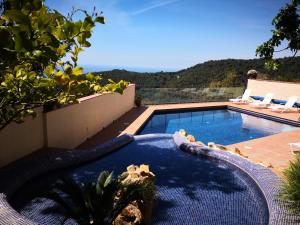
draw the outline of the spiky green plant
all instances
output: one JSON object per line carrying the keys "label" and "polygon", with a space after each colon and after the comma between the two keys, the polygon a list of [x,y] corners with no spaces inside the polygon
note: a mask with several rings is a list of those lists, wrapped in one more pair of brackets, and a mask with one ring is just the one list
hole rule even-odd
{"label": "spiky green plant", "polygon": [[298,154],[295,161],[291,162],[289,166],[284,172],[285,180],[280,191],[279,196],[280,199],[287,202],[290,210],[294,213],[300,214],[300,155]]}
{"label": "spiky green plant", "polygon": [[47,196],[60,204],[65,210],[65,218],[62,224],[64,224],[67,219],[71,218],[76,220],[80,225],[111,225],[116,218],[126,206],[134,201],[145,201],[149,197],[144,195],[149,191],[145,192],[146,186],[138,184],[132,184],[126,185],[122,184],[122,178],[113,178],[113,174],[103,170],[99,176],[96,182],[84,183],[77,183],[71,179],[64,179],[59,181],[56,185],[54,190],[50,192]]}

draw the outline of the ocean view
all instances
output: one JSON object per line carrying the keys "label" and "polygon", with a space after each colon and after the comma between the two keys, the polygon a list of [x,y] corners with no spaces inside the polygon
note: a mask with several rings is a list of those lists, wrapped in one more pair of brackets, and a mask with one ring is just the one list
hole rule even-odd
{"label": "ocean view", "polygon": [[106,71],[110,71],[115,69],[131,71],[138,72],[162,72],[160,71],[167,72],[174,72],[179,70],[182,68],[176,68],[158,67],[140,67],[124,66],[120,66],[114,65],[116,66],[102,65],[104,66],[98,65],[82,65],[83,69],[84,67],[84,72],[93,72]]}

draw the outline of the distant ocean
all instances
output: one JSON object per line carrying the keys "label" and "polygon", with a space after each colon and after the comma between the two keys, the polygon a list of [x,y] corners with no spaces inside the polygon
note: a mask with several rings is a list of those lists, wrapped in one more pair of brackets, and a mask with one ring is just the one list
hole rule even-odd
{"label": "distant ocean", "polygon": [[179,70],[181,69],[175,68],[168,68],[150,67],[139,67],[121,66],[102,66],[96,65],[98,66],[90,65],[81,65],[84,69],[84,73],[91,72],[97,72],[114,70],[115,69],[124,70],[138,72],[162,72],[160,71],[169,72],[174,72]]}

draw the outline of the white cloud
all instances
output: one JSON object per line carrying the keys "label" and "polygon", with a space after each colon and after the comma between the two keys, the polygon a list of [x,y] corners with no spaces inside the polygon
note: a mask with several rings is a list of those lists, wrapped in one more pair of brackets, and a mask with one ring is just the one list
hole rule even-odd
{"label": "white cloud", "polygon": [[144,8],[138,10],[130,14],[131,16],[132,14],[132,16],[141,14],[154,9],[157,8],[165,6],[179,1],[180,0],[167,0],[169,1],[158,2],[154,3],[151,5]]}

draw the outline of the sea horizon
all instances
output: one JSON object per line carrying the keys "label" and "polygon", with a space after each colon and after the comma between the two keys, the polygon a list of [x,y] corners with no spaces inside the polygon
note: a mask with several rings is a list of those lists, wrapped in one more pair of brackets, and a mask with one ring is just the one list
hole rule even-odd
{"label": "sea horizon", "polygon": [[175,72],[181,70],[180,68],[175,68],[157,67],[148,67],[130,66],[126,66],[108,65],[83,65],[85,64],[81,65],[83,68],[85,73],[90,72],[101,72],[114,70],[114,69],[131,71],[132,72],[143,72],[143,73],[147,72],[151,73],[156,72],[162,72],[160,71],[167,72]]}

